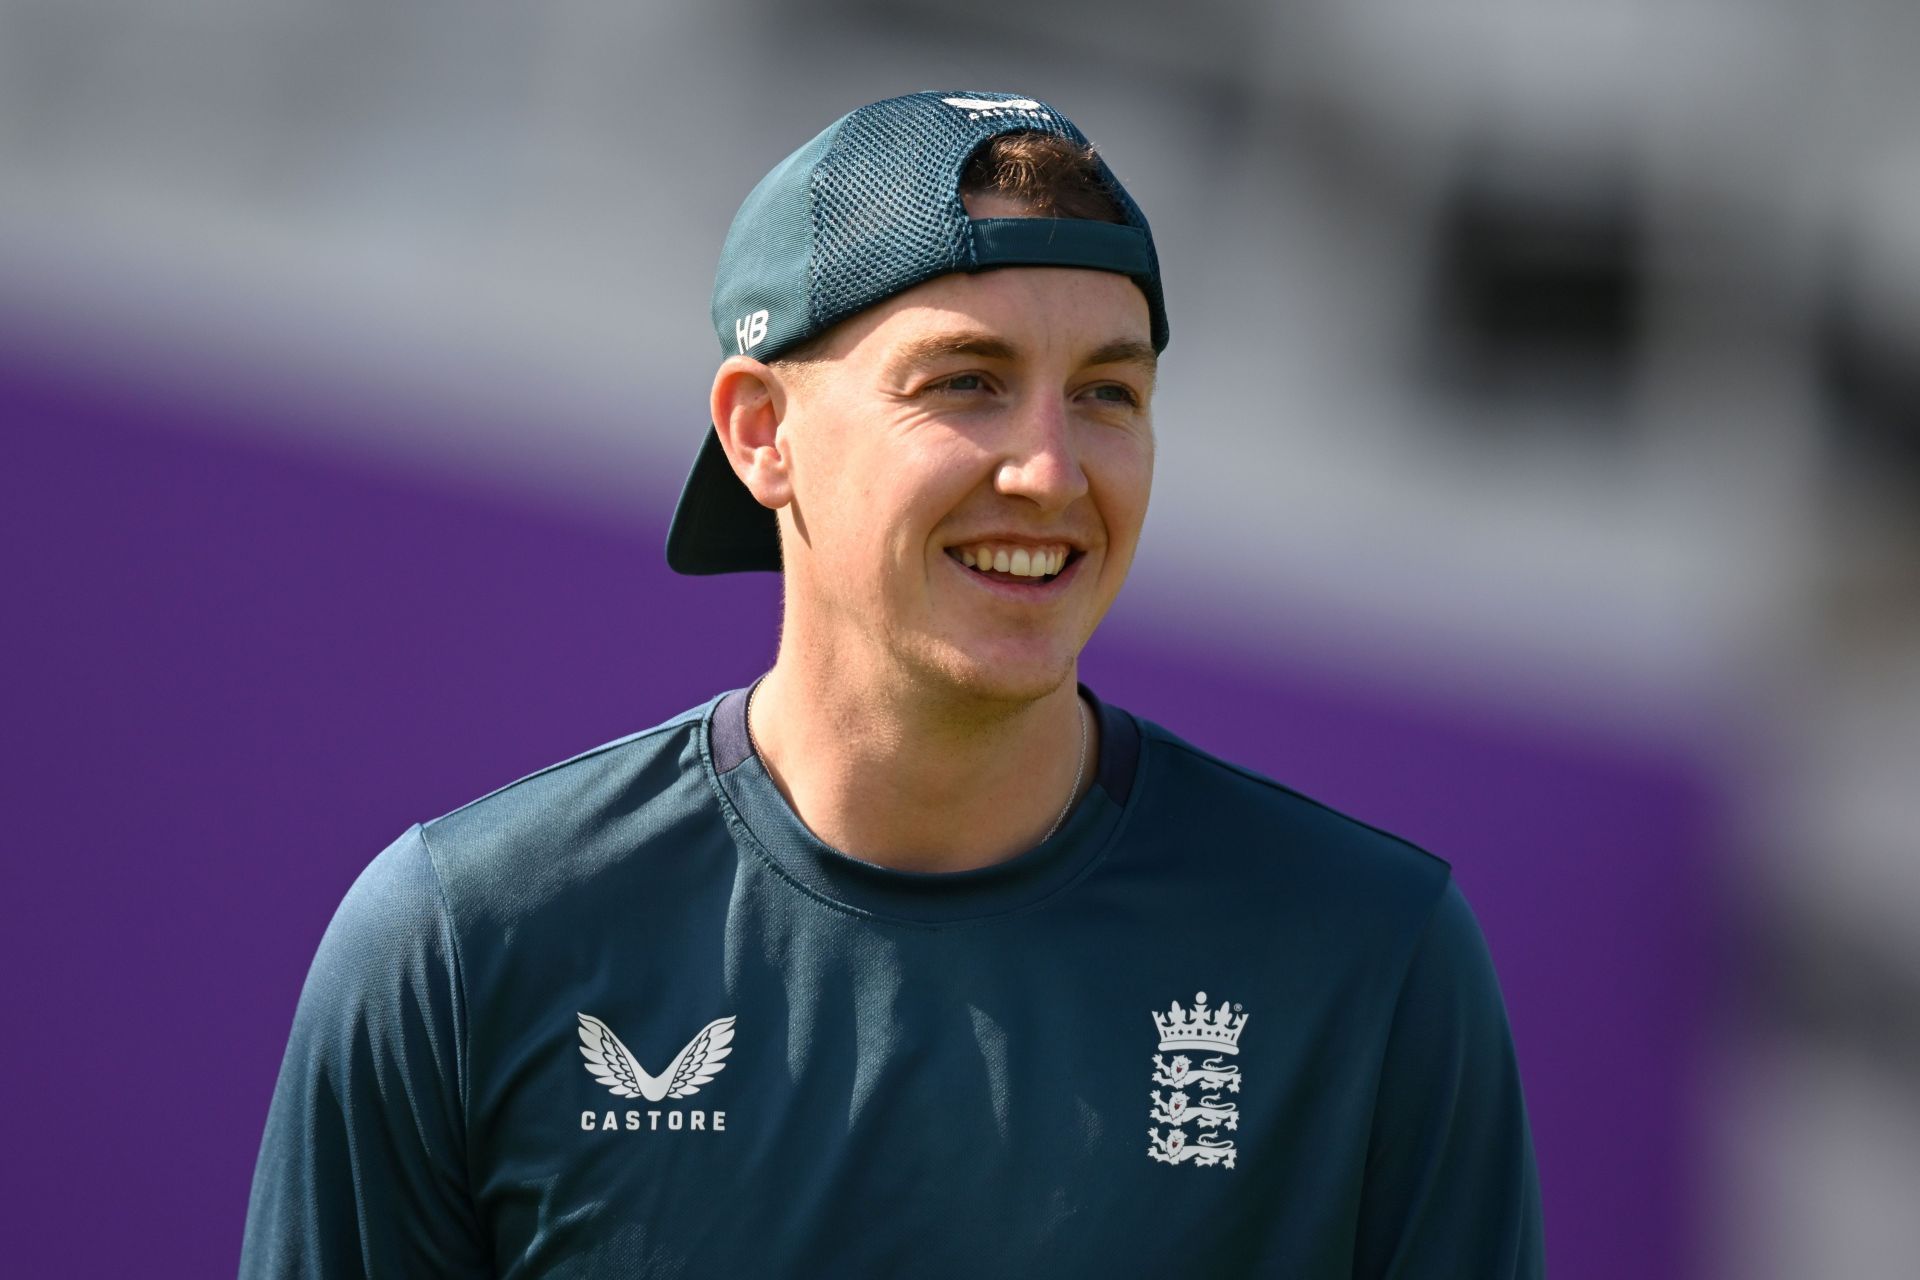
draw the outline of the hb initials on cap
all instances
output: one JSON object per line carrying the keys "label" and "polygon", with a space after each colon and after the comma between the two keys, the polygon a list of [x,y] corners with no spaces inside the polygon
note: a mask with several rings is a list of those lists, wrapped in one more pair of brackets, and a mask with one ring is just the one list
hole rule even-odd
{"label": "hb initials on cap", "polygon": [[737,320],[735,325],[738,353],[743,354],[763,340],[767,333],[770,313],[766,310],[760,310]]}

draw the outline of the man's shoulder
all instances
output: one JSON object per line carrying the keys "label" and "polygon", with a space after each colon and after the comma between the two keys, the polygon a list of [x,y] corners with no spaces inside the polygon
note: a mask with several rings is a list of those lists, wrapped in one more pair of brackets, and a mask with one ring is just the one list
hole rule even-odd
{"label": "man's shoulder", "polygon": [[528,773],[419,826],[435,870],[456,900],[485,892],[537,895],[543,884],[589,878],[640,848],[648,831],[673,830],[688,815],[711,807],[703,765],[700,724],[722,694],[702,704]]}
{"label": "man's shoulder", "polygon": [[1226,863],[1235,877],[1325,901],[1364,902],[1373,913],[1397,904],[1407,915],[1425,917],[1450,882],[1451,866],[1445,859],[1404,836],[1364,820],[1248,766],[1226,759],[1143,717],[1135,716],[1154,762],[1152,777],[1160,820],[1185,833],[1190,851],[1211,853]]}

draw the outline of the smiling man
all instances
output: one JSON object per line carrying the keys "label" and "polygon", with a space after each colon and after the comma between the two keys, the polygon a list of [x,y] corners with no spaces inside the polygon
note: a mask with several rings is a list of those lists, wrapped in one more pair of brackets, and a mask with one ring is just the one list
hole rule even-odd
{"label": "smiling man", "polygon": [[1542,1273],[1538,1189],[1515,1059],[1495,975],[1473,916],[1440,859],[1206,752],[1080,685],[1076,662],[1127,577],[1147,508],[1156,446],[1149,406],[1168,329],[1155,249],[1140,209],[1075,127],[1046,103],[1002,94],[920,93],[851,111],[774,169],[743,204],[722,254],[712,317],[722,346],[707,434],[670,529],[667,559],[680,572],[781,571],[785,613],[775,665],[757,681],[413,827],[376,859],[339,908],[303,992],[256,1173],[242,1275],[549,1275],[1531,1277]]}
{"label": "smiling man", "polygon": [[[726,475],[778,518],[786,607],[779,659],[752,694],[750,718],[764,764],[808,827],[830,846],[866,860],[919,871],[956,871],[997,863],[1043,841],[1090,781],[1086,757],[1099,749],[1073,680],[1077,658],[1126,577],[1147,505],[1154,450],[1149,410],[1156,356],[1149,305],[1139,285],[1113,271],[1033,266],[936,276],[837,324],[801,363],[730,356],[715,381],[712,410]],[[1007,196],[962,195],[970,222],[1026,216]],[[684,508],[675,551],[699,539],[700,507]],[[1030,145],[1008,155],[1059,163],[1059,154]],[[1120,244],[1145,266],[1144,233]]]}

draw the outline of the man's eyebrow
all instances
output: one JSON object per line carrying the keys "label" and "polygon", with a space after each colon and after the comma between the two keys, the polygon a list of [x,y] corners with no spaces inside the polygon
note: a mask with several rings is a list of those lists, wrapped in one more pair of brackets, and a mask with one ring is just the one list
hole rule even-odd
{"label": "man's eyebrow", "polygon": [[[1002,339],[985,331],[960,331],[911,339],[901,345],[888,361],[889,372],[900,373],[950,357],[966,355],[987,359],[1010,361],[1018,358],[1018,350]],[[1134,339],[1116,339],[1095,349],[1083,360],[1084,365],[1131,364],[1139,366],[1151,377],[1157,369],[1157,354],[1149,344]]]}
{"label": "man's eyebrow", "polygon": [[986,359],[1013,360],[1018,354],[1011,345],[992,334],[980,331],[959,331],[911,339],[901,345],[886,363],[890,373],[902,373],[952,356],[969,355]]}
{"label": "man's eyebrow", "polygon": [[1090,354],[1085,363],[1089,365],[1122,364],[1140,365],[1150,378],[1157,372],[1157,354],[1151,345],[1135,340],[1117,340],[1103,345]]}

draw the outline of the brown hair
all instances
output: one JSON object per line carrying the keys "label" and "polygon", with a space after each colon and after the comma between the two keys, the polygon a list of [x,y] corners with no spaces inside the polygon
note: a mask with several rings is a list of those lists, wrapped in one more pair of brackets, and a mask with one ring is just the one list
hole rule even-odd
{"label": "brown hair", "polygon": [[995,136],[974,153],[958,184],[962,195],[1000,195],[1022,206],[1030,216],[1088,219],[1116,223],[1127,221],[1102,176],[1094,147],[1048,133],[1020,132]]}

